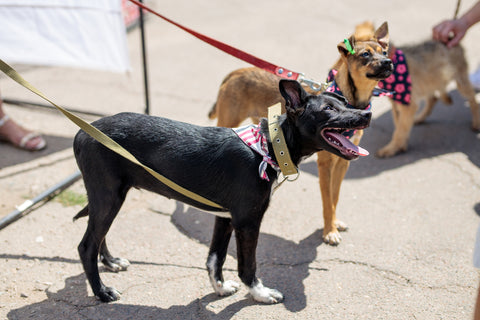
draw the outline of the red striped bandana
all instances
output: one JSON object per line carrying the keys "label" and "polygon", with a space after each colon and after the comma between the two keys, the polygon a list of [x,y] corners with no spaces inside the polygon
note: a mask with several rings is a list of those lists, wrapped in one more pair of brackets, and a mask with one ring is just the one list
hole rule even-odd
{"label": "red striped bandana", "polygon": [[259,166],[259,174],[261,179],[265,180],[270,181],[266,173],[266,169],[269,163],[275,170],[279,170],[279,166],[273,161],[268,152],[267,137],[260,131],[260,125],[255,125],[251,124],[246,126],[241,127],[232,129],[239,137],[244,143],[263,157],[263,159]]}

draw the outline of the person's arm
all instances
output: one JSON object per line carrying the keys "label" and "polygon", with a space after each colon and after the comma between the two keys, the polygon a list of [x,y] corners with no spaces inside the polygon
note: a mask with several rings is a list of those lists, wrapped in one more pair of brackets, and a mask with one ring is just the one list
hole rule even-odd
{"label": "person's arm", "polygon": [[480,1],[479,1],[463,15],[459,19],[453,20],[447,20],[440,23],[433,28],[432,33],[434,39],[442,42],[446,44],[450,48],[458,44],[465,35],[468,29],[475,24],[480,21]]}

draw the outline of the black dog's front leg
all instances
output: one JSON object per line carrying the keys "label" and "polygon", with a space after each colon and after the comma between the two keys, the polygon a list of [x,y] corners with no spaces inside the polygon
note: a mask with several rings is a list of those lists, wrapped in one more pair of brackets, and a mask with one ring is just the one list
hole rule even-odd
{"label": "black dog's front leg", "polygon": [[260,280],[256,276],[256,250],[259,234],[259,229],[260,225],[256,226],[251,226],[235,229],[237,245],[238,273],[243,283],[245,283],[249,288],[250,293],[255,300],[261,302],[270,304],[277,303],[283,300],[283,294],[277,290],[265,287]]}
{"label": "black dog's front leg", "polygon": [[227,296],[236,292],[239,288],[239,284],[231,280],[224,281],[222,270],[223,265],[225,261],[229,243],[233,229],[231,222],[231,219],[226,218],[216,217],[214,230],[211,244],[207,261],[207,270],[208,270],[211,283],[216,293],[221,296]]}

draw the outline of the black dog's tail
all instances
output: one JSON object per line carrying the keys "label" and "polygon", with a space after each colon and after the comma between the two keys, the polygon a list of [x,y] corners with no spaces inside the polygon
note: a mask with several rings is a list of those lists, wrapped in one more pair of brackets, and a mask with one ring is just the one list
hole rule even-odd
{"label": "black dog's tail", "polygon": [[88,205],[84,207],[81,211],[77,213],[78,214],[74,216],[73,221],[75,221],[80,218],[83,217],[87,216],[89,215],[88,206]]}

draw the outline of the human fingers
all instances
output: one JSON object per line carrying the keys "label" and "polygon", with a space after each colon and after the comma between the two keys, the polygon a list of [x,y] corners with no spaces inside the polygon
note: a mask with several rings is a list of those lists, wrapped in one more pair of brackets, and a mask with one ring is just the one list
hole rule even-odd
{"label": "human fingers", "polygon": [[442,22],[433,28],[432,33],[433,39],[446,43],[450,40],[449,39],[451,33],[453,29],[453,25],[450,20],[449,22],[448,20]]}

